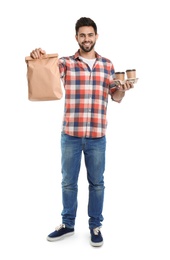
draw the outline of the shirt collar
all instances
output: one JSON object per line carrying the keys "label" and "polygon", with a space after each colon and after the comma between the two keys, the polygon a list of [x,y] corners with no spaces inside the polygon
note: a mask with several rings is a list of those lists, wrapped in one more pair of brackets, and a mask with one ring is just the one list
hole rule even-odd
{"label": "shirt collar", "polygon": [[[74,59],[79,59],[80,55],[79,49],[74,55]],[[98,59],[102,58],[101,57],[101,55],[99,55],[96,51],[95,53],[95,57]]]}

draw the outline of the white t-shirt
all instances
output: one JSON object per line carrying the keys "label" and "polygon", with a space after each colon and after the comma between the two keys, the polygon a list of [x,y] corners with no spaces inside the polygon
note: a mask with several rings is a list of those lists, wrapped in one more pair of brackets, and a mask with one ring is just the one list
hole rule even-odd
{"label": "white t-shirt", "polygon": [[95,62],[96,58],[92,59],[87,59],[83,57],[80,56],[83,61],[88,64],[92,71],[93,66]]}

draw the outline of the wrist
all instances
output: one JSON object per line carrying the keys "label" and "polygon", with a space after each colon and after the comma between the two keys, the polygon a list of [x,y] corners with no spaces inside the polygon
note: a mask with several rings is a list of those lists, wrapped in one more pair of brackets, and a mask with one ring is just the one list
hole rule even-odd
{"label": "wrist", "polygon": [[125,95],[125,91],[121,90],[116,90],[111,96],[112,100],[118,102],[119,104]]}

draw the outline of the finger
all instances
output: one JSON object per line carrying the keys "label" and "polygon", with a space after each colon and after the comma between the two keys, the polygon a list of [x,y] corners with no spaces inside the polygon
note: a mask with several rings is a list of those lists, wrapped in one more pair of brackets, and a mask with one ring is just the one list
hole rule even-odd
{"label": "finger", "polygon": [[124,86],[124,84],[120,84],[122,85],[118,85],[118,90],[124,92],[125,91]]}
{"label": "finger", "polygon": [[40,48],[38,48],[39,53],[43,55],[46,54],[45,50],[43,50]]}
{"label": "finger", "polygon": [[36,51],[32,51],[30,54],[30,55],[33,59],[37,59],[38,58],[35,52]]}
{"label": "finger", "polygon": [[129,82],[126,82],[124,85],[124,89],[125,91],[130,89],[131,88]]}
{"label": "finger", "polygon": [[46,54],[46,52],[40,48],[37,48],[31,52],[30,55],[32,58],[37,59],[41,58],[42,56]]}
{"label": "finger", "polygon": [[39,57],[39,53],[36,48],[35,50],[33,50],[30,54],[31,57],[35,59],[38,59]]}
{"label": "finger", "polygon": [[37,47],[34,52],[35,56],[38,58],[42,57],[41,56],[41,53],[39,49]]}
{"label": "finger", "polygon": [[116,86],[118,90],[120,90],[121,92],[122,88],[122,85],[120,84]]}
{"label": "finger", "polygon": [[130,82],[127,82],[129,86],[129,90],[131,88],[134,88],[134,86],[133,82],[129,81]]}

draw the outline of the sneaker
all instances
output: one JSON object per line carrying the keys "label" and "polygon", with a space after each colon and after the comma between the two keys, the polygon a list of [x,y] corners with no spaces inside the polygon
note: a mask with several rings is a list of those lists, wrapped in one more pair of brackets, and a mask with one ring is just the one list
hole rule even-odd
{"label": "sneaker", "polygon": [[61,224],[60,226],[56,227],[55,231],[51,233],[47,236],[47,240],[51,242],[54,241],[56,241],[64,237],[73,235],[74,233],[74,228],[69,228],[64,225],[66,224]]}
{"label": "sneaker", "polygon": [[90,244],[95,247],[99,247],[103,245],[103,239],[102,235],[100,231],[100,227],[96,227],[98,228],[92,229],[90,230],[91,236]]}

